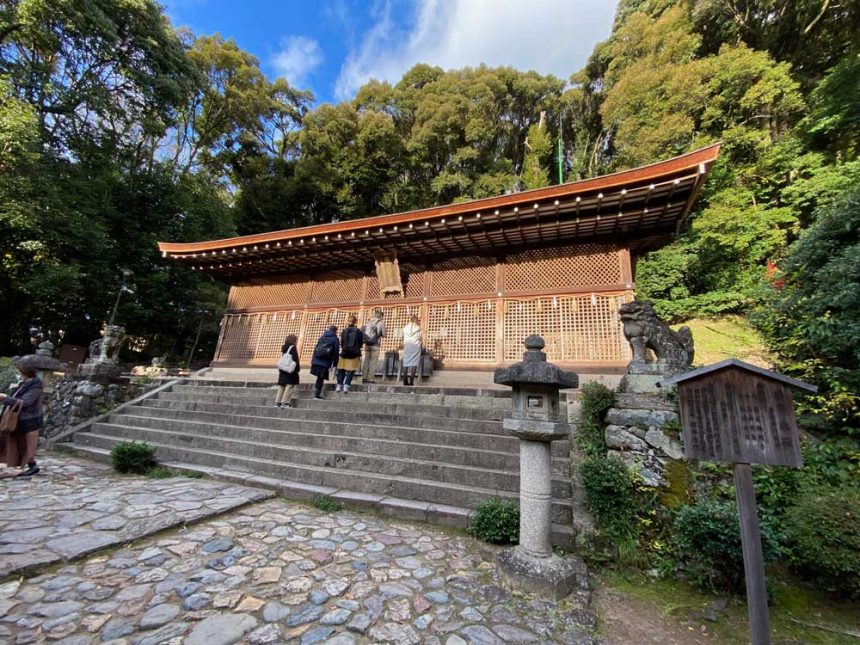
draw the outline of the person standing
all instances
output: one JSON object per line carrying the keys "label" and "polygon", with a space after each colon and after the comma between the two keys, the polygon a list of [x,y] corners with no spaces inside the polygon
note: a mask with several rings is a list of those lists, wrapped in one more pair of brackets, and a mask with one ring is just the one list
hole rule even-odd
{"label": "person standing", "polygon": [[328,327],[324,333],[317,341],[312,357],[311,368],[310,372],[316,379],[313,389],[313,399],[322,399],[322,390],[325,382],[329,377],[329,373],[332,367],[337,365],[340,347],[337,335],[337,327],[333,325]]}
{"label": "person standing", "polygon": [[409,322],[403,329],[402,335],[403,353],[402,365],[404,386],[410,386],[414,385],[414,378],[421,359],[422,337],[420,325],[420,318],[416,315],[412,315]]}
{"label": "person standing", "polygon": [[292,396],[295,389],[299,382],[299,373],[300,369],[299,358],[299,354],[297,348],[297,336],[293,334],[287,336],[282,347],[282,356],[278,363],[279,376],[278,377],[278,389],[275,399],[275,407],[282,408],[287,408],[291,407]]}
{"label": "person standing", "polygon": [[16,427],[7,438],[6,447],[6,466],[21,468],[21,472],[17,473],[17,477],[26,477],[34,475],[40,471],[35,459],[38,443],[39,430],[43,422],[43,385],[37,374],[36,362],[37,358],[34,354],[13,359],[13,363],[20,373],[24,380],[8,395],[0,393],[0,405],[5,413],[9,413],[12,406],[20,406]]}
{"label": "person standing", "polygon": [[351,315],[348,320],[348,325],[341,334],[341,348],[336,377],[336,392],[349,392],[354,373],[360,366],[362,347],[364,343],[363,331],[357,328],[357,316]]}
{"label": "person standing", "polygon": [[384,312],[379,308],[375,309],[372,317],[364,326],[362,330],[364,339],[364,355],[362,367],[362,383],[373,383],[376,372],[379,353],[382,340],[386,335],[386,328],[383,320]]}

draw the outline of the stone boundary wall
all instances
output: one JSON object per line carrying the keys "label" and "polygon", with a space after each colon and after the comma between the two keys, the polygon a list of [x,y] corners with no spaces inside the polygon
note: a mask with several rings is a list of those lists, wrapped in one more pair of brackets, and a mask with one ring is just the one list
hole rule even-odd
{"label": "stone boundary wall", "polygon": [[684,458],[680,435],[679,417],[676,404],[663,393],[642,393],[616,392],[614,406],[606,414],[604,436],[608,457],[618,459],[641,477],[646,486],[663,487],[668,485],[666,469],[671,462]]}
{"label": "stone boundary wall", "polygon": [[44,439],[48,440],[77,425],[109,411],[126,402],[136,398],[161,385],[160,380],[122,379],[113,383],[100,383],[77,376],[65,376],[51,383],[52,393],[46,407],[44,424],[40,434]]}

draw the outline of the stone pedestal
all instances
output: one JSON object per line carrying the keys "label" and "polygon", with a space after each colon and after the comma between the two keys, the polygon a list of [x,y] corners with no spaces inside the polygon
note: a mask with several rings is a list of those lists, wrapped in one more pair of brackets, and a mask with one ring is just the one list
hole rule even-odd
{"label": "stone pedestal", "polygon": [[89,380],[99,383],[111,383],[120,380],[122,372],[120,367],[116,364],[108,363],[86,363],[78,366],[77,371],[77,376]]}
{"label": "stone pedestal", "polygon": [[502,579],[510,588],[557,600],[569,595],[584,579],[584,564],[577,558],[562,558],[552,553],[551,532],[552,473],[551,468],[551,441],[569,437],[569,426],[559,419],[559,389],[578,385],[578,376],[546,362],[543,338],[531,336],[525,340],[526,351],[522,362],[496,372],[495,382],[513,387],[513,413],[503,421],[503,428],[520,439],[520,534],[518,546],[501,554],[497,559]]}
{"label": "stone pedestal", "polygon": [[544,557],[533,556],[520,547],[503,551],[497,558],[497,562],[503,583],[510,589],[533,594],[553,600],[563,599],[577,589],[587,589],[587,567],[580,558],[568,556],[563,558],[555,555]]}

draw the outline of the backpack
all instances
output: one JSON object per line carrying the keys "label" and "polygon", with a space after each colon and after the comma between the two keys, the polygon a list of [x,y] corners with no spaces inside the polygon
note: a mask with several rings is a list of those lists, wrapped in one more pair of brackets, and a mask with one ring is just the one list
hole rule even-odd
{"label": "backpack", "polygon": [[323,361],[330,362],[335,358],[335,345],[331,338],[321,338],[316,347],[313,354],[313,358]]}
{"label": "backpack", "polygon": [[369,345],[373,345],[377,344],[378,338],[378,329],[377,325],[378,321],[377,319],[372,319],[365,324],[363,330],[365,344]]}
{"label": "backpack", "polygon": [[360,355],[363,342],[361,332],[357,327],[347,327],[343,332],[341,338],[342,345],[341,350],[341,355],[345,358],[356,358]]}
{"label": "backpack", "polygon": [[282,355],[277,364],[278,369],[287,373],[292,374],[296,369],[297,365],[296,361],[292,357],[290,350],[294,347],[290,346],[287,351]]}

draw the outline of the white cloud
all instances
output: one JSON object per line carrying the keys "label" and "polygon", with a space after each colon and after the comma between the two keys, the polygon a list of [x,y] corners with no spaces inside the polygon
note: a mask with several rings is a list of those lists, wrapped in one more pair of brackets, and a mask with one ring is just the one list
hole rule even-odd
{"label": "white cloud", "polygon": [[608,37],[617,0],[443,0],[418,0],[413,23],[407,31],[398,28],[393,19],[391,0],[386,0],[377,7],[374,25],[363,35],[360,45],[346,56],[335,85],[335,96],[341,100],[351,98],[362,84],[371,78],[395,82],[411,67],[418,62],[441,66],[446,69],[485,64],[492,66],[509,65],[521,70],[532,70],[566,79],[583,66],[595,43]]}
{"label": "white cloud", "polygon": [[318,67],[323,61],[323,54],[318,41],[302,36],[291,36],[281,39],[281,50],[272,57],[272,65],[279,75],[284,76],[293,87],[303,87],[308,74]]}

